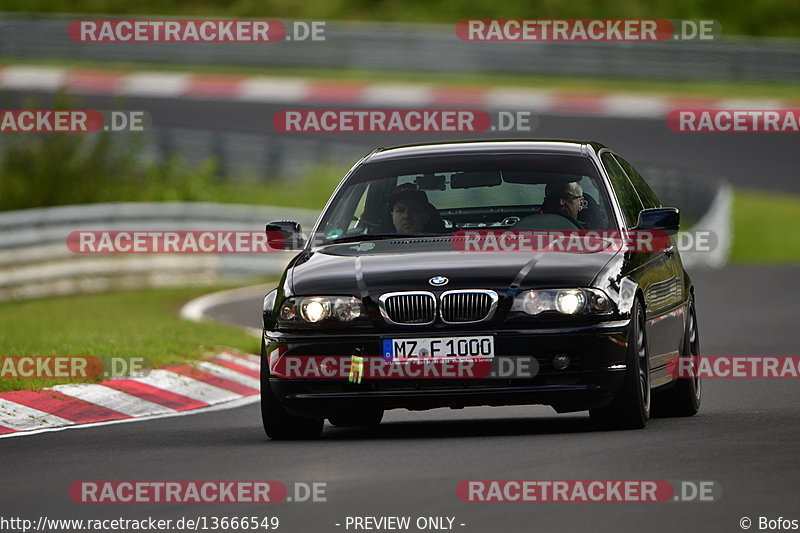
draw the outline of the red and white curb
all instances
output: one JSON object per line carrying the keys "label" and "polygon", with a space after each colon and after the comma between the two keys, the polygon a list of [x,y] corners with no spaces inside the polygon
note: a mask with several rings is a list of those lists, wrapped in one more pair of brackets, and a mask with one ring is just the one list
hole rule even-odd
{"label": "red and white curb", "polygon": [[127,421],[139,418],[175,416],[194,410],[219,406],[232,407],[256,401],[260,392],[260,358],[254,355],[225,350],[208,359],[193,364],[150,370],[140,377],[116,378],[97,383],[65,384],[37,391],[15,391],[0,393],[0,438],[17,436],[37,432],[116,421]]}
{"label": "red and white curb", "polygon": [[794,109],[800,107],[800,101],[773,99],[717,99],[602,92],[571,92],[517,88],[459,88],[420,84],[396,83],[368,83],[260,76],[212,75],[205,74],[139,71],[128,73],[106,70],[15,65],[0,67],[0,89],[53,91],[62,88],[74,93],[84,94],[255,102],[277,104],[307,105],[435,107],[476,107],[482,109],[524,109],[539,113],[635,118],[663,118],[674,109],[698,108],[707,109]]}

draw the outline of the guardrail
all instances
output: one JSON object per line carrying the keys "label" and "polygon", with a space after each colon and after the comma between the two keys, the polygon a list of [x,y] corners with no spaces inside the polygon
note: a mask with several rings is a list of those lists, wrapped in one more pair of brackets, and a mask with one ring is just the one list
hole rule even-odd
{"label": "guardrail", "polygon": [[[120,289],[220,282],[224,280],[279,274],[293,254],[75,254],[66,245],[67,236],[74,231],[156,231],[218,231],[233,230],[261,232],[266,221],[278,219],[298,220],[307,231],[312,227],[317,215],[316,211],[276,207],[205,203],[112,203],[33,209],[0,213],[0,301]],[[730,187],[722,181],[692,179],[683,174],[673,175],[666,169],[649,169],[649,180],[664,204],[681,207],[684,221],[693,221],[692,231],[707,230],[715,236],[714,249],[709,252],[681,252],[686,268],[713,268],[725,265],[730,244]]]}
{"label": "guardrail", "polygon": [[284,41],[272,43],[198,43],[179,45],[159,43],[105,43],[95,45],[70,41],[66,33],[70,20],[82,18],[101,19],[102,15],[47,15],[39,16],[4,13],[0,16],[0,58],[62,58],[98,61],[186,64],[208,64],[303,68],[393,70],[397,71],[514,73],[664,79],[746,80],[800,80],[800,47],[797,40],[736,37],[723,37],[718,41],[692,42],[490,42],[478,43],[461,41],[456,35],[455,25],[358,22],[327,22],[325,29],[326,42],[302,41]]}
{"label": "guardrail", "polygon": [[[341,176],[355,162],[375,149],[374,140],[340,140],[327,137],[314,138],[293,138],[287,135],[239,133],[235,132],[189,128],[156,128],[141,134],[144,149],[143,157],[155,160],[164,160],[178,153],[190,166],[200,165],[212,157],[216,162],[218,176],[232,180],[243,177],[247,177],[267,180],[303,178],[322,165],[342,169]],[[2,139],[0,139],[0,150],[2,150]]]}
{"label": "guardrail", "polygon": [[172,231],[215,230],[263,231],[266,221],[278,219],[298,220],[308,229],[318,216],[314,211],[276,207],[205,203],[112,203],[22,210],[0,214],[0,301],[130,288],[210,283],[233,278],[274,275],[282,270],[291,254],[76,254],[67,249],[66,238],[72,231],[168,230]]}

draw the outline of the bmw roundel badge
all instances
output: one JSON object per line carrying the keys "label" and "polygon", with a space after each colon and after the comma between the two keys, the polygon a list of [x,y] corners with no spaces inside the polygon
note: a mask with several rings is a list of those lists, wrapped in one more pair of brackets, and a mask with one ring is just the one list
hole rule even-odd
{"label": "bmw roundel badge", "polygon": [[449,279],[443,276],[436,276],[429,279],[429,281],[430,285],[435,286],[441,286],[446,285],[449,281]]}

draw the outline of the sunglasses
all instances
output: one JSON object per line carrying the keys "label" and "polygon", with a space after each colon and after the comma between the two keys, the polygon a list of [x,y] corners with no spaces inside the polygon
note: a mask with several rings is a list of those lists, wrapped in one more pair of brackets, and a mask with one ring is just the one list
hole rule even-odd
{"label": "sunglasses", "polygon": [[575,195],[566,193],[560,195],[550,196],[546,196],[544,200],[557,200],[574,201],[579,199],[583,199],[583,196]]}

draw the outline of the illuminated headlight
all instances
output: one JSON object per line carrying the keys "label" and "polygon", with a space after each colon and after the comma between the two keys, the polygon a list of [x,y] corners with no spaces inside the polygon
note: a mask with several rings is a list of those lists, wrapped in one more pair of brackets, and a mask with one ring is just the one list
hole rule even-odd
{"label": "illuminated headlight", "polygon": [[305,298],[300,305],[300,313],[302,318],[307,321],[314,323],[319,322],[329,317],[331,313],[331,306],[328,300],[320,298]]}
{"label": "illuminated headlight", "polygon": [[586,299],[583,293],[579,289],[569,290],[561,291],[556,294],[555,301],[556,309],[563,314],[575,314],[581,311],[585,305]]}
{"label": "illuminated headlight", "polygon": [[541,313],[554,311],[565,315],[590,314],[609,314],[612,310],[611,301],[602,290],[590,288],[576,288],[574,289],[549,289],[524,291],[517,296],[512,306],[511,312],[520,312],[534,316]]}
{"label": "illuminated headlight", "polygon": [[317,323],[329,320],[333,320],[341,322],[350,322],[366,316],[366,311],[360,299],[348,296],[315,296],[311,297],[301,297],[288,299],[282,304],[279,315],[281,320],[285,322],[296,322],[298,317],[305,323]]}

